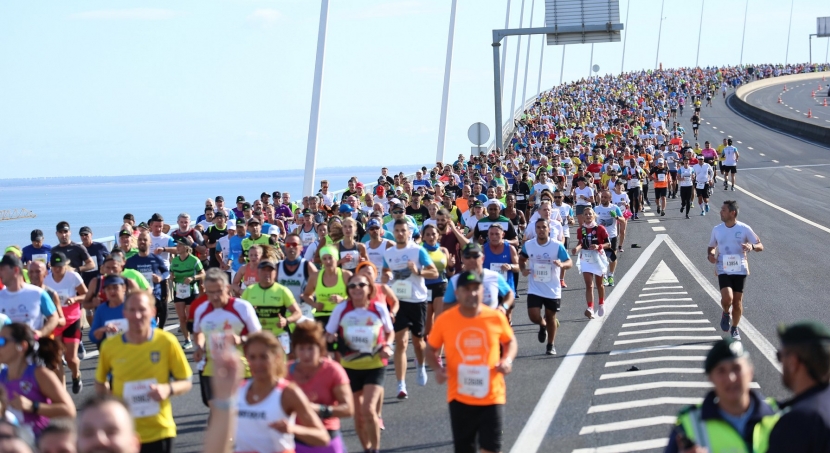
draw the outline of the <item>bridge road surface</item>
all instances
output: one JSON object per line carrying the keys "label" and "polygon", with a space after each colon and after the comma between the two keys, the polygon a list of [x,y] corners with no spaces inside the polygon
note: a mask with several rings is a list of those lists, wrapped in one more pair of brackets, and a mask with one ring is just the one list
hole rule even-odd
{"label": "bridge road surface", "polygon": [[[787,84],[787,91],[783,91],[784,83],[773,85],[750,93],[746,98],[747,102],[777,115],[830,128],[830,98],[828,92],[830,81],[822,81],[821,77],[816,78]],[[808,110],[812,110],[813,118],[807,119]],[[824,100],[828,101],[828,106],[824,107]],[[778,103],[779,95],[783,103]]]}
{"label": "bridge road surface", "polygon": [[[715,188],[710,214],[702,218],[696,205],[688,221],[678,212],[680,200],[669,200],[666,217],[660,217],[652,207],[641,220],[629,224],[625,247],[616,272],[617,285],[606,294],[609,311],[603,319],[588,321],[584,316],[584,284],[575,269],[568,271],[556,344],[558,355],[549,358],[536,338],[538,328],[527,320],[525,286],[522,282],[513,322],[520,349],[512,374],[507,377],[508,401],[505,411],[505,452],[660,451],[666,441],[672,419],[680,408],[701,398],[706,392],[702,358],[716,337],[726,336],[718,327],[720,316],[714,267],[704,258],[712,227],[720,222],[718,214],[723,199],[738,199],[741,209],[739,219],[751,225],[765,245],[765,252],[749,254],[751,274],[747,281],[742,335],[757,367],[755,381],[766,396],[788,397],[771,356],[778,341],[774,330],[779,323],[811,318],[830,324],[830,312],[824,308],[830,258],[822,251],[830,236],[830,162],[828,149],[766,129],[735,114],[717,97],[712,108],[703,107],[700,141],[719,142],[730,135],[741,153],[736,192]],[[392,452],[452,452],[445,388],[436,384],[432,372],[427,387],[417,387],[411,366],[407,378],[410,399],[398,402],[392,364],[387,369],[382,450]],[[200,401],[198,377],[191,393],[174,398],[174,414],[178,428],[175,451],[200,452],[208,413]],[[95,356],[82,361],[85,389],[72,397],[78,404],[93,393]],[[343,434],[350,451],[362,451],[350,420],[343,421]],[[167,329],[178,330],[172,307]],[[688,110],[680,122],[691,133]],[[96,348],[86,343],[93,356]]]}

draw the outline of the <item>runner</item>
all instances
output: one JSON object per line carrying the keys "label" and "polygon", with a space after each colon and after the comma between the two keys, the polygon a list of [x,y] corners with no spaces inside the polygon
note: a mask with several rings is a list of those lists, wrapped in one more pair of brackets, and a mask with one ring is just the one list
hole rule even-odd
{"label": "runner", "polygon": [[81,324],[81,311],[80,306],[87,289],[80,275],[73,270],[68,264],[68,259],[61,251],[52,252],[50,260],[51,272],[45,279],[44,284],[58,293],[62,310],[65,320],[65,326],[55,328],[54,336],[62,342],[65,361],[71,372],[72,386],[72,393],[79,394],[83,387],[83,383],[81,379],[80,362],[78,355],[78,346],[82,339]]}
{"label": "runner", "polygon": [[[437,320],[427,346],[426,356],[439,384],[447,383],[447,397],[455,452],[463,453],[482,451],[489,452],[501,452],[503,443],[503,414],[506,401],[506,388],[504,376],[512,371],[512,364],[517,352],[517,341],[504,315],[484,305],[484,291],[481,278],[477,272],[464,271],[458,278],[457,291],[458,305],[442,314]],[[446,368],[440,364],[438,353],[443,346],[446,357]]]}
{"label": "runner", "polygon": [[656,162],[656,166],[651,169],[650,176],[654,181],[654,187],[655,199],[657,207],[657,213],[662,216],[665,216],[665,210],[668,187],[672,184],[672,179],[670,174],[667,169],[663,158],[658,158]]}
{"label": "runner", "polygon": [[295,302],[298,302],[302,316],[310,320],[314,320],[314,308],[302,299],[302,295],[306,288],[309,281],[317,281],[317,269],[314,264],[302,258],[300,254],[302,247],[301,239],[299,235],[295,233],[291,233],[286,237],[285,248],[285,259],[280,261],[277,270],[277,282],[289,290],[293,295]]}
{"label": "runner", "polygon": [[309,278],[308,283],[301,297],[304,302],[315,309],[314,320],[326,326],[335,307],[345,301],[348,296],[346,284],[353,272],[336,267],[340,254],[335,246],[325,246],[320,249],[322,265],[321,270]]}
{"label": "runner", "polygon": [[[716,264],[719,284],[721,293],[721,303],[723,310],[720,326],[724,332],[729,331],[733,339],[742,340],[738,327],[743,310],[742,303],[745,281],[749,273],[748,267],[747,252],[752,251],[760,252],[764,250],[763,244],[750,226],[737,220],[739,208],[737,202],[732,200],[726,200],[723,205],[720,214],[722,223],[713,228],[707,251],[708,259],[711,263]],[[730,321],[730,306],[732,315]]]}
{"label": "runner", "polygon": [[368,260],[366,246],[362,243],[357,242],[355,238],[357,231],[357,223],[353,218],[349,217],[342,220],[341,224],[343,229],[343,239],[337,245],[340,258],[337,265],[342,268],[353,272],[357,265],[362,261]]}
{"label": "runner", "polygon": [[256,283],[258,269],[258,265],[263,255],[263,247],[260,245],[253,245],[248,250],[247,257],[241,256],[240,258],[247,261],[235,273],[231,288],[233,295],[240,296],[247,287]]}
{"label": "runner", "polygon": [[425,327],[425,335],[428,335],[434,322],[434,318],[439,315],[443,311],[444,297],[447,287],[447,282],[446,269],[454,266],[453,259],[447,249],[441,246],[438,242],[439,234],[436,226],[430,225],[426,225],[422,230],[423,241],[421,245],[425,250],[435,265],[438,272],[438,277],[434,279],[425,279],[425,284],[428,292],[426,320]]}
{"label": "runner", "polygon": [[383,275],[382,282],[390,285],[401,303],[394,325],[395,335],[395,372],[398,383],[398,399],[408,399],[405,380],[407,365],[406,353],[409,342],[409,332],[412,332],[412,340],[416,358],[415,364],[418,386],[425,386],[428,380],[424,359],[424,341],[428,293],[424,279],[437,279],[439,274],[427,251],[410,240],[411,235],[409,223],[401,217],[394,221],[395,247],[387,249],[384,256]]}
{"label": "runner", "polygon": [[291,351],[289,325],[298,322],[302,313],[291,291],[284,286],[276,282],[278,265],[274,261],[261,260],[258,265],[258,276],[257,283],[246,288],[241,297],[253,305],[263,330],[271,332],[279,340],[287,356]]}
{"label": "runner", "polygon": [[[561,279],[558,285],[556,279],[556,274],[563,275],[562,270],[569,268],[573,265],[564,244],[553,241],[550,237],[550,224],[541,217],[535,223],[536,240],[527,241],[523,244],[518,263],[523,275],[528,277],[527,300],[528,316],[533,323],[540,326],[537,338],[541,344],[546,342],[546,355],[556,355],[554,343],[558,321],[555,314],[560,310],[561,300]],[[544,306],[544,316],[541,311]]]}
{"label": "runner", "polygon": [[[518,260],[518,253],[515,248],[505,241],[505,235],[504,231],[499,224],[492,224],[488,231],[488,240],[483,247],[484,257],[483,268],[497,273],[504,279],[512,293],[510,296],[504,290],[500,291],[501,298],[506,299],[501,301],[501,304],[509,321],[512,326],[512,313],[515,306],[515,295],[518,294],[515,273],[519,271]],[[489,299],[489,294],[485,294],[485,300]],[[513,300],[508,301],[511,295]],[[483,280],[487,278],[483,276]]]}
{"label": "runner", "polygon": [[[367,229],[369,240],[364,243],[368,260],[378,268],[382,268],[383,264],[383,257],[386,250],[390,247],[394,246],[394,241],[387,239],[383,236],[384,231],[380,220],[376,218],[371,218],[367,224]],[[380,275],[378,275],[376,282],[380,282]]]}
{"label": "runner", "polygon": [[713,180],[715,173],[714,169],[708,163],[702,162],[692,165],[692,169],[696,193],[698,198],[698,203],[701,208],[701,216],[705,216],[709,211],[709,202],[710,190],[714,183]]}
{"label": "runner", "polygon": [[727,190],[728,186],[728,182],[727,178],[731,175],[731,190],[735,191],[735,182],[738,162],[740,155],[737,149],[732,144],[732,138],[726,140],[727,146],[723,148],[722,154],[724,158],[723,163],[724,186],[724,190]]}
{"label": "runner", "polygon": [[34,229],[30,234],[31,244],[22,248],[22,255],[21,259],[24,265],[32,261],[39,261],[47,264],[48,262],[52,247],[50,245],[44,244],[44,238],[43,231],[39,229]]}
{"label": "runner", "polygon": [[[681,198],[681,205],[680,212],[683,213],[685,209],[685,218],[689,220],[689,211],[691,207],[693,197],[694,185],[693,181],[695,174],[694,170],[689,165],[689,159],[684,157],[682,160],[682,164],[677,173],[679,183]],[[706,195],[708,201],[708,192]]]}
{"label": "runner", "polygon": [[184,341],[182,346],[185,350],[193,347],[190,334],[187,328],[187,308],[199,294],[199,281],[204,280],[205,274],[201,261],[191,254],[192,250],[187,238],[181,237],[176,240],[177,255],[171,261],[170,273],[175,285],[174,303]]}
{"label": "runner", "polygon": [[176,430],[170,398],[190,392],[192,386],[191,377],[192,373],[186,357],[175,336],[170,333],[151,326],[155,316],[155,295],[146,291],[130,293],[124,304],[124,315],[128,326],[123,334],[102,343],[96,373],[95,389],[97,394],[111,394],[125,400],[135,423],[135,427],[142,443],[141,452],[172,452]]}
{"label": "runner", "polygon": [[143,232],[139,234],[137,241],[138,249],[138,254],[126,260],[125,267],[140,272],[146,280],[152,284],[152,292],[155,298],[155,306],[158,328],[164,329],[168,315],[168,303],[162,299],[163,290],[162,285],[170,277],[170,271],[165,262],[157,255],[152,254],[150,249],[152,242],[149,232]]}
{"label": "runner", "polygon": [[[609,247],[608,235],[604,227],[596,223],[594,210],[587,208],[584,217],[584,221],[578,228],[578,244],[572,250],[573,255],[579,254],[579,266],[586,286],[585,293],[587,308],[584,314],[588,319],[593,319],[595,314],[601,317],[605,314],[604,302],[605,290],[602,284],[602,277],[607,271],[607,258],[605,254],[599,252]],[[594,312],[593,289],[595,282],[599,299],[596,312]]]}
{"label": "runner", "polygon": [[16,255],[4,254],[0,260],[0,279],[5,287],[0,290],[0,313],[5,313],[12,322],[20,322],[28,325],[39,339],[50,335],[58,324],[59,318],[56,312],[55,304],[47,292],[40,288],[24,282],[22,263]]}
{"label": "runner", "polygon": [[[477,272],[483,285],[483,303],[491,308],[499,310],[506,315],[512,310],[515,298],[513,290],[501,272],[484,268],[485,253],[482,247],[475,242],[471,242],[466,245],[462,251],[462,268],[466,271]],[[455,295],[455,289],[458,279],[458,274],[449,280],[445,297],[445,310],[452,308],[457,302]],[[494,261],[504,259],[505,263],[497,263],[497,268],[503,269],[508,267],[512,269],[515,255],[511,256],[511,261],[507,263],[503,252],[499,257],[493,257]],[[494,226],[490,228],[497,230],[499,226]],[[506,244],[502,236],[502,245]],[[494,231],[494,237],[498,233]]]}
{"label": "runner", "polygon": [[603,226],[607,233],[610,244],[604,251],[607,257],[608,265],[607,277],[603,277],[603,285],[614,287],[614,272],[616,268],[618,258],[616,254],[618,242],[618,231],[624,228],[626,221],[621,210],[617,205],[611,204],[611,193],[604,189],[600,194],[601,204],[595,207],[596,220],[598,224]]}
{"label": "runner", "polygon": [[644,171],[633,158],[629,160],[629,166],[624,168],[623,169],[623,176],[626,180],[627,192],[630,202],[632,217],[633,220],[638,220],[638,214],[641,208],[641,195],[640,180],[645,177]]}

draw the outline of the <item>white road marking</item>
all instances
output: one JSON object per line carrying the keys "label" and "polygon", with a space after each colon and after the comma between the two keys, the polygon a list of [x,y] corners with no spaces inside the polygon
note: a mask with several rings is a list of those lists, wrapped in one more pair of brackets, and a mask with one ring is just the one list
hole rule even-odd
{"label": "white road marking", "polygon": [[669,327],[665,328],[658,328],[641,330],[633,331],[623,331],[618,334],[618,336],[625,336],[666,332],[708,332],[715,331],[715,327]]}
{"label": "white road marking", "polygon": [[776,163],[780,163],[779,162],[778,160],[772,160],[772,162]]}
{"label": "white road marking", "polygon": [[820,224],[812,221],[795,213],[768,201],[767,200],[756,195],[739,186],[736,186],[736,189],[767,205],[772,207],[790,216],[807,224],[815,227],[825,232],[830,233],[830,228]]}
{"label": "white road marking", "polygon": [[[785,165],[784,168],[791,168],[793,169],[809,167],[819,167],[830,166],[830,164],[805,164],[803,165]],[[742,168],[741,171],[756,170],[777,170],[781,168],[776,166],[769,166],[765,167],[756,167]],[[759,155],[764,156],[762,153]]]}
{"label": "white road marking", "polygon": [[668,350],[692,350],[709,351],[712,346],[704,345],[673,345],[660,345],[637,348],[618,350],[611,351],[609,355],[613,356],[615,355],[639,353]]}
{"label": "white road marking", "polygon": [[710,125],[710,123],[708,122],[705,123],[708,125]]}
{"label": "white road marking", "polygon": [[817,175],[813,175],[819,178],[825,178],[825,176],[816,174]]}
{"label": "white road marking", "polygon": [[661,232],[666,231],[666,228],[661,226],[657,226],[659,227],[652,227],[652,230],[656,232]]}
{"label": "white road marking", "polygon": [[[782,373],[782,369],[777,357],[777,350],[754,326],[746,317],[742,317],[741,322],[741,330],[747,339],[749,339],[778,371]],[[691,261],[670,237],[666,236],[665,240],[676,256],[700,285],[710,296],[715,304],[720,308],[720,293],[694,265]],[[766,201],[740,188],[738,189],[751,196],[767,203]],[[830,228],[821,226],[825,231],[830,232]],[[773,205],[775,208],[784,209]],[[796,215],[786,211],[792,215]]]}
{"label": "white road marking", "polygon": [[717,127],[715,126],[713,126],[713,129],[717,129]]}
{"label": "white road marking", "polygon": [[698,323],[709,323],[709,320],[662,320],[658,321],[637,322],[631,323],[625,323],[621,326],[624,328],[629,327],[634,327],[647,325],[666,324],[675,324]]}
{"label": "white road marking", "polygon": [[657,448],[663,448],[668,445],[668,441],[667,437],[662,439],[654,439],[642,441],[638,441],[612,445],[594,448],[578,449],[573,450],[572,453],[624,453],[633,452]]}
{"label": "white road marking", "polygon": [[798,171],[799,172],[804,171],[802,170],[797,168],[793,168],[794,171]]}
{"label": "white road marking", "polygon": [[635,301],[635,304],[651,303],[656,302],[660,302],[681,301],[691,301],[694,299],[690,298],[657,298],[659,299],[647,300],[639,300]]}
{"label": "white road marking", "polygon": [[644,213],[643,215],[646,217],[652,217],[656,215],[655,213]]}
{"label": "white road marking", "polygon": [[661,222],[660,221],[659,219],[648,219],[647,222],[648,223],[652,224],[657,223]]}
{"label": "white road marking", "polygon": [[751,150],[755,149],[752,147],[747,147],[747,149]]}
{"label": "white road marking", "polygon": [[[614,342],[614,345],[620,345],[651,342],[654,341],[715,341],[722,339],[722,337],[718,335],[707,335],[703,336],[687,335],[675,335],[673,336],[665,336],[645,338],[622,340],[618,340]],[[649,314],[644,316],[650,316]]]}
{"label": "white road marking", "polygon": [[581,435],[592,434],[615,431],[659,425],[672,425],[676,423],[676,416],[656,416],[658,417],[653,417],[602,424],[586,426],[582,428],[579,434]]}
{"label": "white road marking", "polygon": [[[760,156],[765,156],[765,154],[764,153],[760,153],[759,152]],[[744,170],[746,169],[741,169]]]}
{"label": "white road marking", "polygon": [[723,131],[719,131],[720,134],[723,134],[725,132]]}
{"label": "white road marking", "polygon": [[673,273],[665,263],[662,259],[661,261],[655,269],[647,281],[646,285],[666,283],[679,283],[679,281]]}
{"label": "white road marking", "polygon": [[741,141],[737,141],[738,144],[742,144],[742,142]]}
{"label": "white road marking", "polygon": [[703,311],[693,311],[691,312],[663,312],[646,314],[636,315],[628,315],[625,319],[632,319],[648,317],[657,316],[682,316],[699,315],[703,315]]}
{"label": "white road marking", "polygon": [[682,284],[681,286],[672,286],[652,287],[648,287],[641,289],[644,291],[652,290],[665,289],[681,289],[683,288]]}
{"label": "white road marking", "polygon": [[650,306],[636,307],[631,309],[630,311],[638,311],[647,310],[673,308],[698,308],[698,304],[685,304],[683,305],[660,305]]}
{"label": "white road marking", "polygon": [[702,368],[656,368],[656,369],[632,371],[628,371],[604,374],[600,376],[600,380],[635,377],[659,374],[701,374],[706,371]]}
{"label": "white road marking", "polygon": [[644,293],[639,295],[638,297],[647,297],[659,295],[685,295],[689,293],[685,291],[679,291],[677,292],[664,292]]}
{"label": "white road marking", "polygon": [[660,397],[647,399],[591,406],[587,413],[597,413],[636,408],[664,405],[691,405],[698,404],[703,401],[703,398],[695,397]]}
{"label": "white road marking", "polygon": [[[702,381],[698,382],[690,381],[660,381],[656,382],[652,382],[604,388],[598,388],[594,393],[595,396],[610,394],[624,393],[638,391],[671,388],[712,388],[713,384],[708,381]],[[757,382],[752,382],[749,388],[761,388]]]}
{"label": "white road marking", "polygon": [[621,278],[616,287],[605,302],[606,312],[605,316],[588,323],[576,339],[547,385],[537,404],[513,446],[509,452],[514,453],[534,453],[538,451],[544,439],[550,425],[583,359],[586,355],[602,327],[619,301],[661,243],[665,240],[666,235],[657,235],[651,244],[647,247],[625,275]]}

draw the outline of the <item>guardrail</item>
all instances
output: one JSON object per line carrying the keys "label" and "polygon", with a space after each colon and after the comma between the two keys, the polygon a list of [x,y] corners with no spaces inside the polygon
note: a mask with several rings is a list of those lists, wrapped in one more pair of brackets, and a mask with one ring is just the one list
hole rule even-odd
{"label": "guardrail", "polygon": [[780,84],[819,79],[828,76],[830,72],[826,71],[773,77],[752,82],[739,87],[727,100],[727,105],[733,110],[748,117],[769,128],[777,131],[794,134],[809,140],[821,143],[830,143],[830,128],[807,122],[780,116],[771,111],[751,104],[746,99],[750,94],[761,89]]}
{"label": "guardrail", "polygon": [[[529,108],[533,106],[541,93],[537,93],[536,95],[526,100],[524,104],[519,107],[514,113],[511,118],[506,121],[505,122],[502,129],[503,135],[502,135],[505,139],[505,143],[500,148],[504,151],[512,136],[513,132],[516,128],[514,120],[520,116]],[[488,147],[488,153],[494,150],[497,146],[495,137]]]}

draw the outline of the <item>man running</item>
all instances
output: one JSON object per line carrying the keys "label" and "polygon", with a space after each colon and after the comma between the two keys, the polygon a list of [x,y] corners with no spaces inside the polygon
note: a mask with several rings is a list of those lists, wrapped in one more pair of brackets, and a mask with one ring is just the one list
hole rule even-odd
{"label": "man running", "polygon": [[170,271],[166,262],[157,255],[151,253],[150,249],[152,244],[151,238],[149,232],[143,232],[139,234],[137,242],[138,248],[138,254],[126,259],[125,268],[135,270],[141,273],[152,286],[152,292],[155,298],[155,306],[156,316],[158,320],[158,327],[163,329],[166,323],[168,312],[167,302],[162,297],[162,286],[170,276]]}
{"label": "man running", "polygon": [[609,262],[607,275],[603,280],[604,285],[614,287],[614,273],[617,263],[617,258],[618,232],[625,227],[625,219],[622,211],[617,205],[611,204],[611,193],[607,190],[603,190],[600,194],[601,203],[594,208],[597,218],[597,223],[605,227],[610,243],[610,247],[604,250]]}
{"label": "man running", "polygon": [[33,285],[25,283],[23,276],[23,270],[22,263],[16,255],[4,254],[0,260],[0,279],[5,287],[0,292],[0,313],[5,313],[12,322],[19,322],[28,325],[34,332],[37,337],[49,336],[58,324],[59,319],[54,302],[48,293],[42,289]]}
{"label": "man running", "polygon": [[669,185],[673,182],[670,174],[667,169],[663,158],[658,158],[656,162],[656,166],[652,168],[650,173],[651,177],[654,181],[654,189],[655,199],[657,206],[657,213],[664,217],[665,215],[666,199]]}
{"label": "man running", "polygon": [[728,178],[731,178],[731,190],[735,191],[735,183],[739,153],[736,147],[732,145],[732,138],[727,139],[727,146],[723,148],[722,154],[723,158],[724,190],[728,190]]}
{"label": "man running", "polygon": [[[720,212],[722,223],[713,228],[707,252],[708,260],[712,263],[717,265],[718,280],[722,298],[721,302],[723,310],[720,326],[724,332],[729,331],[732,337],[737,340],[742,340],[738,328],[743,309],[742,302],[745,281],[748,273],[747,251],[761,252],[764,248],[759,238],[753,231],[750,226],[737,220],[739,208],[737,202],[732,200],[726,200],[723,205]],[[732,311],[731,324],[729,310],[731,306]]]}
{"label": "man running", "polygon": [[710,189],[714,184],[713,180],[715,172],[712,166],[705,162],[697,161],[699,162],[691,167],[694,179],[695,189],[698,199],[698,203],[701,208],[701,216],[705,216],[709,211],[709,197]]}

